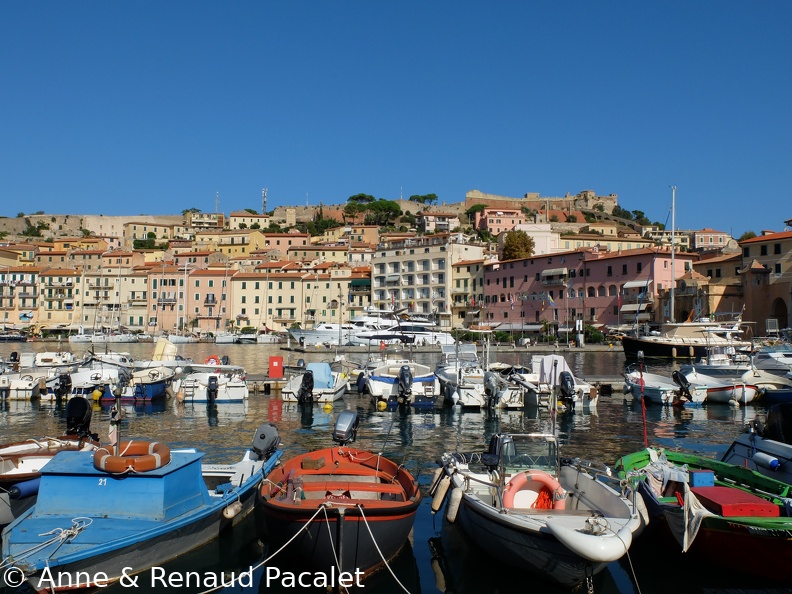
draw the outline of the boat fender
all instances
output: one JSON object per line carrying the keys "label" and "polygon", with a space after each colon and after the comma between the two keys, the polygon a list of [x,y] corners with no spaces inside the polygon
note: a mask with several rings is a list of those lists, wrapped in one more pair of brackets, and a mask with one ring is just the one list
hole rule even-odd
{"label": "boat fender", "polygon": [[756,452],[752,457],[753,462],[758,466],[772,471],[776,471],[780,468],[781,464],[777,458],[768,454],[761,452]]}
{"label": "boat fender", "polygon": [[690,358],[694,358],[695,354],[695,351],[693,346],[690,346],[689,349],[689,356]]}
{"label": "boat fender", "polygon": [[672,347],[671,352],[672,358],[677,358],[677,351],[676,347]]}
{"label": "boat fender", "polygon": [[632,542],[632,534],[629,525],[625,525],[615,534],[609,531],[597,533],[583,532],[562,525],[557,521],[547,520],[546,525],[553,536],[566,547],[573,552],[583,558],[596,563],[608,563],[620,559],[628,550]]}
{"label": "boat fender", "polygon": [[15,500],[23,499],[33,495],[37,495],[41,479],[37,478],[25,481],[19,482],[10,487],[8,491],[8,495],[10,499]]}
{"label": "boat fender", "polygon": [[434,471],[430,485],[429,491],[428,492],[430,496],[433,496],[444,473],[444,467],[439,467]]}
{"label": "boat fender", "polygon": [[158,442],[136,441],[122,441],[119,445],[120,456],[115,456],[105,447],[98,448],[94,453],[93,460],[96,469],[112,473],[122,473],[132,470],[138,472],[145,472],[157,469],[168,464],[171,458],[170,448],[166,445]]}
{"label": "boat fender", "polygon": [[432,500],[431,509],[432,514],[436,513],[441,509],[451,482],[450,476],[446,475],[441,480],[438,485]]}
{"label": "boat fender", "polygon": [[[552,502],[552,509],[561,510],[565,509],[566,505],[566,494],[557,479],[548,473],[540,470],[530,470],[518,474],[511,478],[504,491],[502,500],[504,509],[514,508],[514,502],[516,494],[523,490],[532,490],[528,482],[539,482],[542,486],[542,490],[549,490]],[[538,499],[532,506],[536,506]]]}
{"label": "boat fender", "polygon": [[451,492],[448,503],[446,507],[446,515],[449,522],[454,523],[457,517],[463,494],[463,490],[459,487],[454,487]]}
{"label": "boat fender", "polygon": [[242,511],[243,507],[241,501],[236,501],[224,508],[223,513],[224,518],[228,519],[232,519]]}

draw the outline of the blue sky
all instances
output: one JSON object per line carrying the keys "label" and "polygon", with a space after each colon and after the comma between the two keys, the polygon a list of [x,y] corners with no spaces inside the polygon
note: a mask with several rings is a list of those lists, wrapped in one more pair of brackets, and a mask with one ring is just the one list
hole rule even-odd
{"label": "blue sky", "polygon": [[546,197],[592,189],[600,194],[618,194],[621,206],[670,225],[671,185],[677,185],[676,226],[681,229],[709,227],[739,235],[748,230],[779,229],[792,215],[792,117],[791,2],[689,1],[345,2],[88,1],[0,2],[0,216],[34,212],[121,215],[178,213],[191,207],[214,213],[217,193],[221,212],[261,207],[261,188],[268,187],[268,206],[342,203],[358,192],[389,199],[433,192],[444,202],[460,202],[470,189],[512,197],[535,191]]}

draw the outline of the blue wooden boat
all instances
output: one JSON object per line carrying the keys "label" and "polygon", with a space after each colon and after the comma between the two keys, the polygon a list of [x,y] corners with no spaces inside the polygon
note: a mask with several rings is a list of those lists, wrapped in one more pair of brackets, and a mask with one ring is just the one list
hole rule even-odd
{"label": "blue wooden boat", "polygon": [[37,503],[3,530],[2,559],[5,565],[23,572],[29,584],[36,590],[60,591],[97,586],[117,581],[125,575],[140,574],[201,546],[218,537],[221,531],[237,523],[252,510],[257,488],[266,474],[272,471],[280,458],[278,433],[273,425],[263,424],[257,429],[252,445],[236,464],[202,464],[203,453],[192,450],[171,451],[165,444],[143,441],[121,442],[118,453],[109,447],[90,452],[62,452],[43,468]]}

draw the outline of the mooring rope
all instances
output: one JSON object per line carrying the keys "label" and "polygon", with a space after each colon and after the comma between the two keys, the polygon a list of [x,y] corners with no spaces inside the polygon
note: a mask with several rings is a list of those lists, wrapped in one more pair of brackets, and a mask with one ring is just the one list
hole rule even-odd
{"label": "mooring rope", "polygon": [[89,526],[93,520],[87,517],[76,517],[72,519],[72,526],[66,529],[58,528],[38,535],[42,536],[55,535],[51,539],[35,545],[15,556],[9,555],[7,558],[0,561],[0,568],[9,567],[13,566],[16,562],[21,561],[55,543],[57,544],[47,557],[51,557],[59,548],[65,542],[67,542],[77,536],[81,531]]}
{"label": "mooring rope", "polygon": [[[251,574],[262,567],[273,559],[301,534],[300,533],[307,529],[307,528],[325,508],[328,504],[326,503],[322,503],[311,518],[285,543],[276,551],[268,557],[249,569]],[[209,594],[220,590],[226,587],[230,587],[239,578],[235,577],[230,583],[221,585],[198,593],[199,594]]]}
{"label": "mooring rope", "polygon": [[390,566],[388,562],[385,558],[375,539],[366,517],[364,513],[362,504],[358,504],[357,506],[361,514],[372,541],[384,564],[394,579],[406,594],[410,594],[409,590],[407,589],[397,577]]}

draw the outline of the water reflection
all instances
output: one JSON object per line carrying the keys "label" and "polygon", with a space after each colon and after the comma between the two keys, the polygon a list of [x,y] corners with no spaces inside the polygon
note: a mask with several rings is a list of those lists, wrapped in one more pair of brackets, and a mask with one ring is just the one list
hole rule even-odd
{"label": "water reflection", "polygon": [[[252,393],[248,402],[207,408],[204,404],[181,404],[171,398],[160,405],[125,405],[126,415],[121,425],[122,436],[165,441],[176,447],[194,447],[206,452],[206,462],[235,463],[261,423],[274,422],[281,435],[285,458],[331,444],[331,429],[339,412],[349,409],[358,411],[361,422],[357,446],[380,452],[406,465],[426,488],[443,450],[482,451],[492,433],[548,431],[553,421],[549,410],[534,407],[522,410],[474,411],[457,409],[376,411],[366,396],[350,395],[330,407],[281,402],[276,393],[268,395]],[[649,407],[645,409],[631,397],[626,399],[618,385],[611,396],[601,396],[596,411],[579,410],[556,417],[563,456],[598,460],[612,465],[621,455],[643,448],[645,443],[687,450],[716,457],[753,418],[765,419],[763,406]],[[488,557],[440,516],[432,516],[428,498],[417,516],[411,544],[393,564],[410,593],[520,592],[526,590],[525,575]],[[185,568],[203,567],[230,572],[255,566],[271,552],[252,524],[231,533],[178,562]],[[64,406],[55,402],[36,403],[9,401],[0,403],[0,434],[4,442],[62,433],[65,426]],[[652,594],[668,587],[656,579],[657,554],[642,559],[637,547],[634,559],[624,559],[596,577],[595,591],[625,594],[639,591]],[[329,352],[311,355],[284,352],[270,345],[180,345],[180,355],[203,361],[209,354],[228,355],[232,362],[246,367],[249,373],[264,373],[269,355],[283,355],[286,364],[300,358],[320,360],[332,357]],[[567,359],[576,376],[619,376],[625,362],[621,352],[611,351],[600,353],[567,353]],[[404,592],[389,574],[383,573],[380,581],[367,583],[366,594]],[[91,427],[106,441],[109,424],[109,405],[95,408]],[[526,364],[531,359],[527,352],[498,353],[498,361]],[[147,358],[154,347],[150,344],[127,345],[134,356]],[[697,568],[696,585],[717,583],[720,578]],[[262,589],[260,580],[245,591],[277,592],[280,585]],[[421,354],[420,363],[437,362],[434,354]],[[530,591],[552,592],[549,586],[538,585]],[[0,345],[0,356],[7,357],[8,345]]]}

